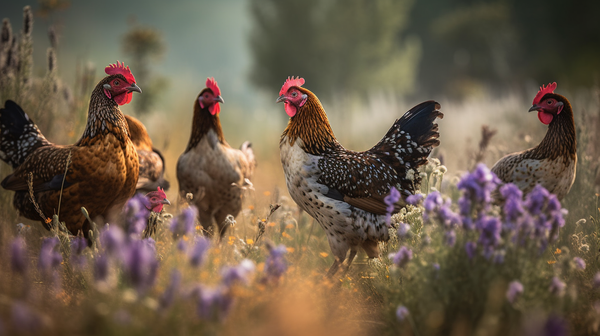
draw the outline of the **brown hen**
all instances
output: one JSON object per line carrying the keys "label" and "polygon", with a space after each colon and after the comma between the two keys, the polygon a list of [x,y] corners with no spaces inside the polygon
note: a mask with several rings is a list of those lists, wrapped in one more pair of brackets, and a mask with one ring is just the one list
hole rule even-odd
{"label": "brown hen", "polygon": [[[15,170],[2,181],[1,186],[6,189],[15,191],[13,206],[25,217],[34,220],[39,220],[49,230],[49,219],[56,213],[72,234],[76,235],[81,230],[87,238],[90,227],[80,208],[85,207],[92,219],[98,216],[107,217],[113,208],[120,208],[135,192],[139,170],[138,155],[130,139],[126,120],[118,107],[131,101],[133,91],[141,92],[129,68],[118,62],[105,68],[108,75],[99,82],[93,91],[91,96],[86,127],[80,140],[74,145],[55,145],[46,140],[34,123],[16,103],[7,100],[4,109],[0,110],[0,158],[12,166]],[[29,183],[33,188],[33,199],[39,210],[34,204],[29,194]]]}
{"label": "brown hen", "polygon": [[185,198],[188,193],[193,194],[192,204],[197,206],[199,213],[198,217],[201,224],[208,234],[212,234],[213,222],[217,225],[221,238],[225,233],[227,229],[225,218],[229,215],[236,217],[241,210],[243,192],[251,184],[250,180],[256,163],[250,142],[244,142],[239,150],[231,147],[226,141],[222,130],[219,116],[220,108],[219,103],[223,103],[219,88],[214,78],[208,78],[206,83],[207,87],[200,92],[194,103],[194,112],[191,136],[185,152],[180,156],[177,165],[177,175],[181,197]]}
{"label": "brown hen", "polygon": [[546,135],[539,145],[527,150],[506,155],[502,158],[492,167],[492,171],[505,183],[514,183],[526,194],[539,184],[555,195],[560,201],[567,195],[575,179],[577,160],[576,149],[577,145],[573,111],[570,103],[567,98],[553,92],[557,86],[555,82],[546,87],[542,86],[533,101],[533,105],[528,112],[537,111],[539,120],[544,124],[549,126]]}

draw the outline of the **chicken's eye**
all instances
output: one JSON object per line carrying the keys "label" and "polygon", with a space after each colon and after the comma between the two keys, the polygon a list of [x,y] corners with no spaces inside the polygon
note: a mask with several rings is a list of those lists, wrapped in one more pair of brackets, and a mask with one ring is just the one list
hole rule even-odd
{"label": "chicken's eye", "polygon": [[293,92],[292,95],[292,97],[297,97],[298,93],[297,92]]}
{"label": "chicken's eye", "polygon": [[552,100],[548,100],[547,103],[549,105],[550,105],[554,102]]}

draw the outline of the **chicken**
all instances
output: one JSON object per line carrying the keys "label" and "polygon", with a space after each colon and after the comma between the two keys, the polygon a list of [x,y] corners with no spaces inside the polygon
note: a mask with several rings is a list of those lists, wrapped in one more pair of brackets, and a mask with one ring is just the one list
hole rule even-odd
{"label": "chicken", "polygon": [[492,167],[492,171],[505,183],[514,183],[526,194],[539,184],[555,195],[560,201],[567,195],[575,179],[577,159],[576,150],[576,133],[572,108],[567,98],[554,92],[557,86],[555,82],[546,87],[542,86],[533,101],[533,105],[528,112],[537,111],[539,120],[545,125],[549,125],[548,130],[544,138],[538,146],[527,150],[507,155],[502,158]]}
{"label": "chicken", "polygon": [[285,110],[290,119],[280,141],[280,156],[289,192],[294,201],[320,224],[325,231],[335,260],[328,272],[328,276],[333,276],[347,257],[349,251],[347,267],[349,267],[360,246],[371,258],[379,256],[377,241],[389,240],[384,198],[394,186],[401,194],[401,200],[394,205],[393,213],[398,212],[405,203],[404,199],[419,190],[420,178],[415,172],[418,167],[427,163],[427,158],[434,147],[439,145],[438,127],[434,120],[443,116],[436,101],[427,101],[414,107],[397,120],[379,143],[369,150],[362,152],[346,150],[336,139],[323,107],[314,93],[301,87],[305,81],[301,78],[288,78],[281,89],[277,102],[284,102]]}
{"label": "chicken", "polygon": [[171,205],[170,201],[168,200],[164,190],[157,186],[157,190],[150,192],[145,195],[147,202],[145,205],[147,209],[151,211],[148,218],[148,222],[146,227],[142,234],[142,238],[148,238],[155,234],[158,226],[158,222],[160,221],[159,216],[163,209],[164,205]]}
{"label": "chicken", "polygon": [[137,119],[128,115],[124,115],[129,127],[130,137],[137,151],[139,159],[139,165],[140,169],[138,182],[136,187],[138,191],[147,192],[155,191],[158,187],[162,187],[165,191],[169,189],[170,183],[164,179],[164,173],[165,165],[164,158],[160,152],[153,147],[152,141],[144,125]]}
{"label": "chicken", "polygon": [[185,199],[188,192],[193,194],[193,203],[198,209],[199,213],[198,218],[201,224],[208,234],[212,234],[213,219],[217,226],[221,237],[225,234],[227,227],[225,219],[229,215],[236,217],[241,211],[243,191],[251,184],[250,180],[256,164],[252,148],[249,142],[243,143],[240,149],[231,148],[225,139],[221,126],[219,117],[220,107],[219,103],[223,103],[220,90],[214,78],[207,78],[206,86],[194,101],[194,112],[191,136],[185,152],[179,157],[177,165],[177,175],[181,197]]}
{"label": "chicken", "polygon": [[[129,137],[127,123],[118,106],[131,102],[133,91],[141,92],[131,71],[121,63],[106,66],[105,71],[108,75],[99,82],[92,93],[89,106],[87,122],[83,135],[77,143],[65,146],[52,144],[45,138],[35,124],[17,104],[11,101],[5,102],[5,108],[0,111],[0,158],[12,166],[15,170],[1,182],[1,187],[15,192],[13,204],[20,214],[27,218],[40,221],[48,230],[51,217],[57,213],[60,221],[64,221],[68,230],[75,236],[80,230],[87,237],[91,227],[82,213],[81,207],[85,207],[92,219],[98,216],[107,217],[109,213],[123,205],[135,192],[139,172],[138,155]],[[31,198],[29,193],[30,185],[33,193]]]}

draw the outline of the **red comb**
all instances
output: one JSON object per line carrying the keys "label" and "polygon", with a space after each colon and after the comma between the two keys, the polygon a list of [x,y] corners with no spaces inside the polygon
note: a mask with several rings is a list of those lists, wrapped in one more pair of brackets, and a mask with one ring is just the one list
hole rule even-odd
{"label": "red comb", "polygon": [[123,62],[120,62],[118,60],[116,64],[111,64],[105,68],[105,73],[109,75],[111,75],[120,74],[124,76],[127,81],[131,83],[135,83],[135,79],[128,66],[126,68]]}
{"label": "red comb", "polygon": [[292,76],[293,77],[288,77],[286,81],[282,87],[279,93],[280,96],[287,92],[290,87],[300,87],[305,83],[304,79],[299,77],[299,76],[295,78]]}
{"label": "red comb", "polygon": [[557,82],[553,82],[547,86],[542,85],[540,88],[533,101],[533,105],[537,105],[540,101],[544,96],[545,95],[549,93],[553,93],[557,86]]}
{"label": "red comb", "polygon": [[214,78],[214,77],[207,78],[205,86],[211,90],[215,96],[220,96],[221,94],[220,88],[219,88],[217,83]]}

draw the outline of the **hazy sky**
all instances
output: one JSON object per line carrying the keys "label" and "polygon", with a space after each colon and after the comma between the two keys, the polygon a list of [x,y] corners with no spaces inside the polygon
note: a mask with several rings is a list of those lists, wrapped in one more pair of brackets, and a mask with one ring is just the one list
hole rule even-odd
{"label": "hazy sky", "polygon": [[[162,32],[167,48],[164,58],[155,64],[156,72],[169,78],[167,97],[189,97],[190,104],[204,85],[206,77],[213,76],[217,79],[227,103],[238,104],[252,103],[256,93],[248,77],[250,58],[247,39],[251,25],[247,0],[221,0],[217,1],[199,0],[178,1],[144,0],[117,1],[113,0],[97,1],[80,1],[74,0],[68,8],[44,19],[36,15],[34,27],[35,71],[43,71],[45,64],[44,59],[48,45],[47,28],[51,22],[59,26],[60,38],[58,59],[60,76],[68,83],[73,83],[75,63],[78,59],[90,61],[96,65],[98,78],[103,75],[103,67],[118,60],[128,62],[121,49],[121,37],[129,30],[132,16],[140,25],[150,26]],[[0,8],[0,16],[10,18],[15,33],[22,29],[22,8],[29,3],[36,13],[38,6],[36,1],[4,1]],[[274,88],[273,97],[277,94],[278,88]]]}

